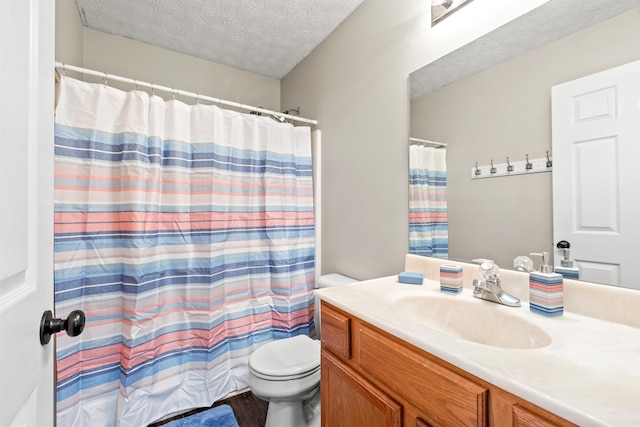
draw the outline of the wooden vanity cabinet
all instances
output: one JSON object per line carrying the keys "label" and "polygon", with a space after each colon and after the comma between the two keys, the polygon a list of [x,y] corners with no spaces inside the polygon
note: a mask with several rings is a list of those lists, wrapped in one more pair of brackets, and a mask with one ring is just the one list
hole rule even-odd
{"label": "wooden vanity cabinet", "polygon": [[323,355],[321,365],[321,380],[322,406],[322,422],[322,426],[341,427],[363,426],[370,427],[402,427],[402,406],[370,382],[353,370],[344,365],[328,352]]}
{"label": "wooden vanity cabinet", "polygon": [[468,373],[359,319],[323,301],[321,305],[322,340],[321,363],[322,427],[384,427],[489,426],[503,427],[512,426],[572,426],[572,424]]}

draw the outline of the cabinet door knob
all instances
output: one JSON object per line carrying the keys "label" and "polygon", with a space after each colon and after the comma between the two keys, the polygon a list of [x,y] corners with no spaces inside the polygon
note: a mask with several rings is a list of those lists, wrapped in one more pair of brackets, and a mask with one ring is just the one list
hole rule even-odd
{"label": "cabinet door knob", "polygon": [[40,341],[42,345],[48,344],[52,335],[65,330],[69,336],[77,336],[84,330],[85,322],[85,315],[83,311],[79,310],[75,310],[70,313],[67,319],[53,318],[53,314],[50,310],[46,310],[43,314],[40,326]]}

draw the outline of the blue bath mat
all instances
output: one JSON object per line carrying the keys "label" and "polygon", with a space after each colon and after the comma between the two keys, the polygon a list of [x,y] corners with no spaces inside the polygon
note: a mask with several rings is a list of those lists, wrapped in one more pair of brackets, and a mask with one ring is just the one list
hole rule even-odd
{"label": "blue bath mat", "polygon": [[165,427],[239,427],[231,407],[228,405],[220,405],[202,412],[180,419],[165,424]]}

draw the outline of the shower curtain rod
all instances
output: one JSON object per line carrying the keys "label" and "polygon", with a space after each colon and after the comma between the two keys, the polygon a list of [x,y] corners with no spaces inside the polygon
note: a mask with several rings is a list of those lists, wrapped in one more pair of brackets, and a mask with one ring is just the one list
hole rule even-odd
{"label": "shower curtain rod", "polygon": [[181,90],[137,80],[106,73],[66,64],[57,61],[54,66],[61,69],[63,74],[67,70],[73,71],[85,74],[104,78],[106,80],[113,80],[140,86],[146,87],[153,90],[158,90],[176,95],[188,97],[211,102],[219,105],[223,105],[242,109],[263,114],[273,115],[291,120],[313,125],[317,125],[318,121],[261,108],[199,94],[192,92]]}
{"label": "shower curtain rod", "polygon": [[423,144],[431,144],[436,146],[437,147],[446,147],[447,145],[448,144],[444,143],[432,141],[416,138],[410,137],[409,140],[410,143]]}

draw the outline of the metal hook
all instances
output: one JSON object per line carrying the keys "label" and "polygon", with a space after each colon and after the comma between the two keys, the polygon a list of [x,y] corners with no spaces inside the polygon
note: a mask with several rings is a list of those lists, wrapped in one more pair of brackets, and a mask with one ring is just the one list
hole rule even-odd
{"label": "metal hook", "polygon": [[200,95],[198,94],[196,94],[197,105],[200,105]]}
{"label": "metal hook", "polygon": [[497,169],[494,167],[493,163],[493,159],[491,159],[491,164],[490,173],[493,174],[497,173]]}
{"label": "metal hook", "polygon": [[63,65],[62,63],[61,70],[62,77],[65,77],[66,68],[64,63]]}
{"label": "metal hook", "polygon": [[177,91],[176,89],[173,89],[173,98],[175,101],[176,97]]}
{"label": "metal hook", "polygon": [[152,96],[155,96],[155,88],[153,84],[150,85],[151,89],[151,92]]}
{"label": "metal hook", "polygon": [[547,168],[551,168],[553,164],[549,157],[549,152],[547,149],[546,154],[546,159],[547,157],[546,166]]}
{"label": "metal hook", "polygon": [[476,169],[474,173],[475,173],[476,176],[480,176],[481,175],[481,171],[478,167],[478,163],[476,161],[475,163],[475,169]]}
{"label": "metal hook", "polygon": [[509,157],[506,158],[507,162],[507,172],[509,173],[514,171],[514,166],[512,165],[510,165]]}
{"label": "metal hook", "polygon": [[138,89],[138,87],[137,80],[134,80],[134,90],[137,91]]}
{"label": "metal hook", "polygon": [[104,86],[107,86],[108,82],[108,75],[105,71],[104,73],[103,82]]}
{"label": "metal hook", "polygon": [[531,170],[533,168],[533,164],[529,162],[528,154],[526,154],[526,170]]}

